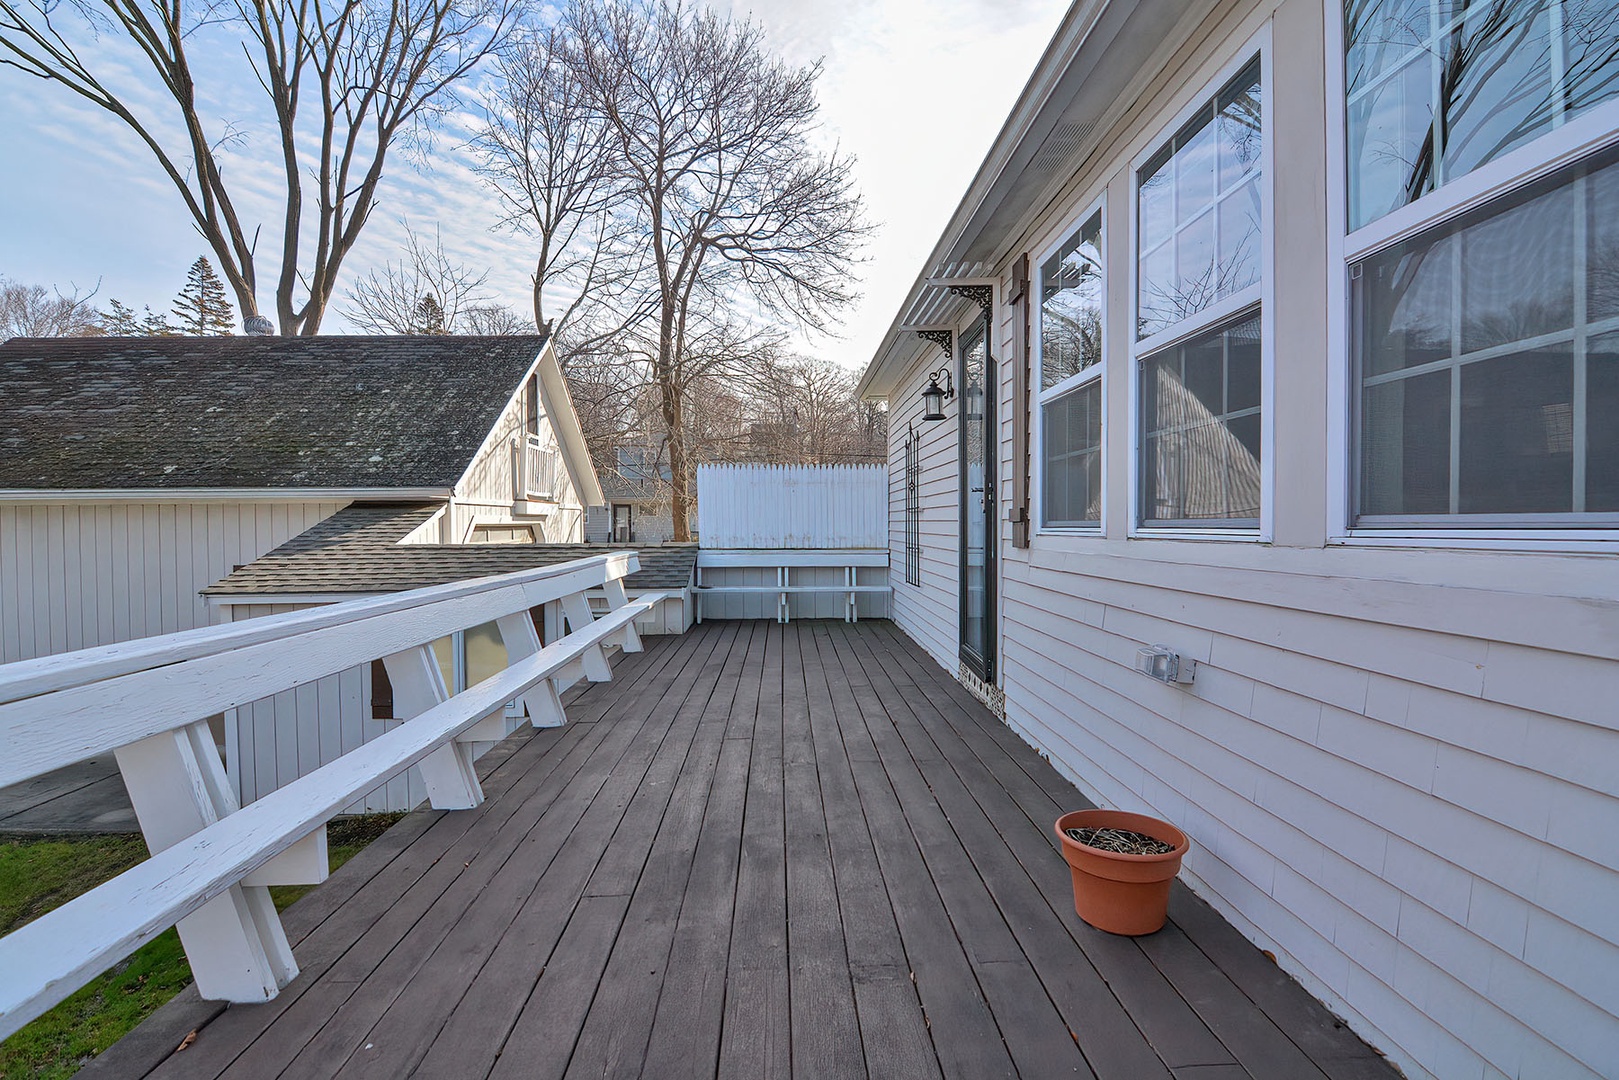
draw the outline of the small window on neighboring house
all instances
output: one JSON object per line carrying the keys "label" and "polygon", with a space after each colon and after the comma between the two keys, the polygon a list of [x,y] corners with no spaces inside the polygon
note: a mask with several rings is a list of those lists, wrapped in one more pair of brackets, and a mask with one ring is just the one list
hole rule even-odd
{"label": "small window on neighboring house", "polygon": [[537,542],[533,526],[525,524],[501,524],[497,525],[475,525],[468,542],[475,543],[507,544],[514,543],[531,544]]}
{"label": "small window on neighboring house", "polygon": [[395,708],[393,690],[384,662],[380,658],[371,662],[371,714],[373,719],[394,719]]}
{"label": "small window on neighboring house", "polygon": [[904,444],[905,464],[904,472],[905,494],[905,569],[906,582],[911,585],[921,585],[920,498],[920,433],[913,428],[908,430]]}
{"label": "small window on neighboring house", "polygon": [[1039,272],[1039,412],[1040,522],[1045,527],[1097,528],[1101,518],[1103,333],[1105,284],[1101,237],[1102,213],[1098,209],[1054,252],[1042,262]]}
{"label": "small window on neighboring house", "polygon": [[540,428],[540,417],[542,413],[539,379],[537,372],[529,380],[524,396],[526,408],[525,425],[525,431],[530,434],[539,434]]}

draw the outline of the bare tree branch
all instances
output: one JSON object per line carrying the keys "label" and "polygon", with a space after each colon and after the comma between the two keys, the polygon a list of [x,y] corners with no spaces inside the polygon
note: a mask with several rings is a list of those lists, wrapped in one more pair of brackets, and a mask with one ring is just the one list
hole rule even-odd
{"label": "bare tree branch", "polygon": [[[183,0],[76,0],[65,8],[53,0],[0,0],[0,65],[58,84],[120,119],[146,145],[181,197],[196,228],[211,248],[245,318],[260,313],[255,248],[258,229],[244,224],[219,160],[237,128],[228,123],[221,138],[208,134],[186,41],[203,25],[225,27],[243,36],[246,56],[277,127],[285,195],[274,309],[283,334],[317,334],[345,258],[357,240],[375,204],[390,148],[425,144],[438,118],[457,103],[456,84],[507,36],[516,12],[516,0],[217,0],[189,10]],[[111,60],[95,68],[73,39],[85,40],[99,31],[109,31],[138,49],[184,134],[171,138],[163,115],[142,115],[132,103],[135,99],[102,79],[120,68]]]}

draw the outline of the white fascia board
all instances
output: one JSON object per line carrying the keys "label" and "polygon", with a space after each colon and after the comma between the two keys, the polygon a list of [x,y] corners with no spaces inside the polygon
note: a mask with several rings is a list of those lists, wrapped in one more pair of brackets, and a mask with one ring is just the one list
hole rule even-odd
{"label": "white fascia board", "polygon": [[451,497],[452,489],[448,488],[189,488],[141,489],[0,489],[0,503],[85,503],[136,502],[148,503],[273,501],[278,502],[357,502],[444,501]]}
{"label": "white fascia board", "polygon": [[589,454],[579,419],[554,349],[553,339],[548,338],[538,362],[542,397],[580,502],[586,507],[604,505],[606,500]]}

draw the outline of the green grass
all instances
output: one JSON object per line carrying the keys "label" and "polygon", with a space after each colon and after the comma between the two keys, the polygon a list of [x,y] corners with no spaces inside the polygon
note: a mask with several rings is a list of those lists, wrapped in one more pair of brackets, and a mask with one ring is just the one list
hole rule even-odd
{"label": "green grass", "polygon": [[[54,1080],[72,1075],[83,1063],[102,1052],[192,981],[176,931],[170,929],[0,1044],[0,1076],[7,1080]],[[13,836],[0,839],[0,935],[6,934],[143,860],[148,853],[140,836],[98,836],[40,839]],[[328,827],[329,861],[334,871],[404,815],[377,814],[334,821]],[[270,891],[278,909],[285,909],[313,886],[280,886]]]}

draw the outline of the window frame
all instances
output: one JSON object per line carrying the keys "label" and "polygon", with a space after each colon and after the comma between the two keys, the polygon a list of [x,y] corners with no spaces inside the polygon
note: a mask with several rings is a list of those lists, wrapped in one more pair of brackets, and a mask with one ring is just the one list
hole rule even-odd
{"label": "window frame", "polygon": [[[1034,535],[1079,536],[1105,536],[1109,489],[1107,460],[1108,418],[1108,359],[1112,336],[1107,307],[1110,299],[1107,202],[1105,191],[1085,205],[1082,211],[1068,220],[1039,252],[1033,263],[1031,295],[1033,371],[1034,377],[1031,499]],[[1099,222],[1097,243],[1103,267],[1102,298],[1101,359],[1095,365],[1066,378],[1049,389],[1038,389],[1043,383],[1043,330],[1041,297],[1044,263],[1079,232],[1094,216]],[[1099,518],[1095,523],[1045,524],[1045,405],[1079,389],[1096,382],[1101,401]]]}
{"label": "window frame", "polygon": [[[1275,325],[1274,280],[1275,221],[1274,216],[1274,81],[1270,25],[1267,21],[1208,77],[1196,83],[1198,90],[1164,121],[1129,163],[1129,337],[1128,420],[1130,449],[1128,471],[1129,509],[1127,537],[1269,543],[1274,533],[1275,462],[1274,375]],[[1140,297],[1140,172],[1175,135],[1217,96],[1223,88],[1258,58],[1262,94],[1261,105],[1259,282],[1145,338],[1137,335]],[[1142,459],[1145,451],[1141,388],[1144,361],[1223,325],[1236,323],[1243,312],[1258,305],[1261,341],[1261,505],[1257,527],[1224,528],[1205,524],[1154,524],[1144,520],[1142,501]]]}
{"label": "window frame", "polygon": [[1577,524],[1581,515],[1555,515],[1571,524],[1553,527],[1528,519],[1537,515],[1514,516],[1521,524],[1481,521],[1472,526],[1394,523],[1374,526],[1357,524],[1355,516],[1360,471],[1358,429],[1360,415],[1350,266],[1549,175],[1619,142],[1619,99],[1608,101],[1353,231],[1349,230],[1347,64],[1343,0],[1323,0],[1325,13],[1327,152],[1326,186],[1328,422],[1327,542],[1332,545],[1427,547],[1523,550],[1611,552],[1619,537],[1619,526]]}

